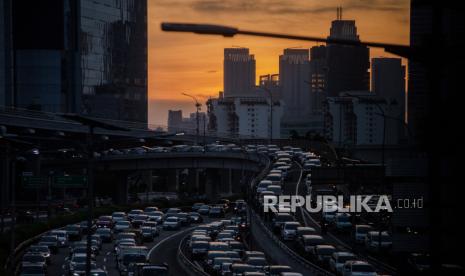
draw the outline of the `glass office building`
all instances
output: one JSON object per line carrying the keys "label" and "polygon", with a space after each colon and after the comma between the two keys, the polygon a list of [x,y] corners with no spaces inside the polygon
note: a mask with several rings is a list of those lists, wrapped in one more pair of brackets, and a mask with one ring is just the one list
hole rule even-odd
{"label": "glass office building", "polygon": [[56,0],[38,1],[14,0],[12,4],[15,85],[13,105],[17,107],[55,112],[68,112],[81,113],[89,116],[129,121],[147,122],[147,0]]}

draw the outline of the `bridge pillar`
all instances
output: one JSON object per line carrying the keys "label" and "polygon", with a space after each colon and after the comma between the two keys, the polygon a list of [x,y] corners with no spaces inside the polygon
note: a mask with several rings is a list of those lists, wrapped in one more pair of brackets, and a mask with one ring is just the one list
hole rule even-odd
{"label": "bridge pillar", "polygon": [[114,203],[123,205],[128,203],[128,173],[123,171],[121,172],[114,172],[110,173],[106,172],[100,173],[96,173],[94,177],[95,191],[95,195],[111,195]]}
{"label": "bridge pillar", "polygon": [[221,177],[218,169],[208,169],[207,168],[206,173],[205,193],[208,199],[214,201],[216,198],[218,194],[218,188],[221,184]]}

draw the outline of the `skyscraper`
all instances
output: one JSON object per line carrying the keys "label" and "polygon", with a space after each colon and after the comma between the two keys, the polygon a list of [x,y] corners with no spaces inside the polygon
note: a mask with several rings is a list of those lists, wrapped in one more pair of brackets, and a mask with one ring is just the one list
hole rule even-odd
{"label": "skyscraper", "polygon": [[[327,96],[337,96],[341,91],[360,90],[369,90],[369,49],[365,46],[358,46],[344,45],[328,43],[326,47],[327,51],[326,55],[327,73],[327,79],[326,88]],[[342,20],[342,14],[338,12],[338,16],[337,20],[332,21],[330,32],[328,39],[345,39],[359,41],[359,38],[354,20]]]}
{"label": "skyscraper", "polygon": [[373,58],[372,60],[371,79],[372,91],[384,98],[391,102],[395,100],[397,104],[401,107],[402,114],[401,115],[402,120],[404,120],[405,108],[405,66],[402,66],[400,58]]}
{"label": "skyscraper", "polygon": [[68,0],[30,1],[24,0],[14,0],[12,6],[13,15],[12,24],[15,84],[13,99],[10,104],[17,107],[55,112],[75,112],[97,117],[143,122],[147,122],[147,0],[136,1],[130,0],[115,1],[91,0],[72,1]]}
{"label": "skyscraper", "polygon": [[224,76],[224,97],[244,96],[248,94],[255,85],[255,71],[256,65],[254,56],[249,54],[249,48],[224,48],[224,71],[223,69]]}
{"label": "skyscraper", "polygon": [[284,110],[283,122],[296,122],[308,119],[311,107],[310,100],[310,86],[309,82],[310,78],[309,68],[309,53],[308,49],[285,49],[283,55],[280,55],[279,60],[279,70],[281,91],[282,99],[285,105]]}
{"label": "skyscraper", "polygon": [[310,92],[312,114],[321,114],[323,111],[323,104],[325,100],[326,94],[327,72],[328,70],[326,62],[326,46],[322,45],[318,46],[315,46],[310,49],[310,72],[311,94]]}

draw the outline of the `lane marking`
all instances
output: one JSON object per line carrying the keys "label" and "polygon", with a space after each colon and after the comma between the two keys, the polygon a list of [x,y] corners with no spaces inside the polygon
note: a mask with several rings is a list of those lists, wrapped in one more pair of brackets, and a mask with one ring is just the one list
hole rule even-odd
{"label": "lane marking", "polygon": [[149,250],[148,254],[148,258],[149,260],[153,252],[154,251],[162,244],[175,237],[185,233],[192,230],[197,227],[197,225],[183,230],[179,232],[173,234],[161,240],[153,247]]}
{"label": "lane marking", "polygon": [[[296,189],[295,194],[296,196],[300,194],[298,192],[300,184],[302,179],[303,173],[302,166],[297,162],[295,162],[299,167],[300,172],[298,181],[296,185]],[[300,207],[301,215],[305,226],[308,226],[308,224],[304,214],[304,208],[302,207]]]}

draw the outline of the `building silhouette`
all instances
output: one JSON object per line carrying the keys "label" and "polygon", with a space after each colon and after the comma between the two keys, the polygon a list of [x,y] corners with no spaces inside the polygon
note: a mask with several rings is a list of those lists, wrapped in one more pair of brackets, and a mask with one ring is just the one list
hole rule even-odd
{"label": "building silhouette", "polygon": [[401,120],[404,121],[405,117],[405,100],[406,96],[405,83],[405,66],[401,65],[401,58],[372,58],[371,81],[372,91],[377,95],[384,98],[390,102],[395,101],[401,108],[401,114],[399,114]]}
{"label": "building silhouette", "polygon": [[[326,92],[327,96],[337,96],[339,92],[352,90],[359,91],[369,90],[369,48],[365,46],[357,46],[328,43],[326,47],[326,61],[327,73],[326,82]],[[359,38],[354,20],[342,20],[342,15],[338,12],[338,18],[332,22],[330,34],[327,39],[345,39],[359,41]]]}
{"label": "building silhouette", "polygon": [[249,48],[224,48],[224,66],[223,70],[224,92],[224,97],[245,96],[254,88],[256,75],[255,71],[256,65],[254,55],[249,55]]}

